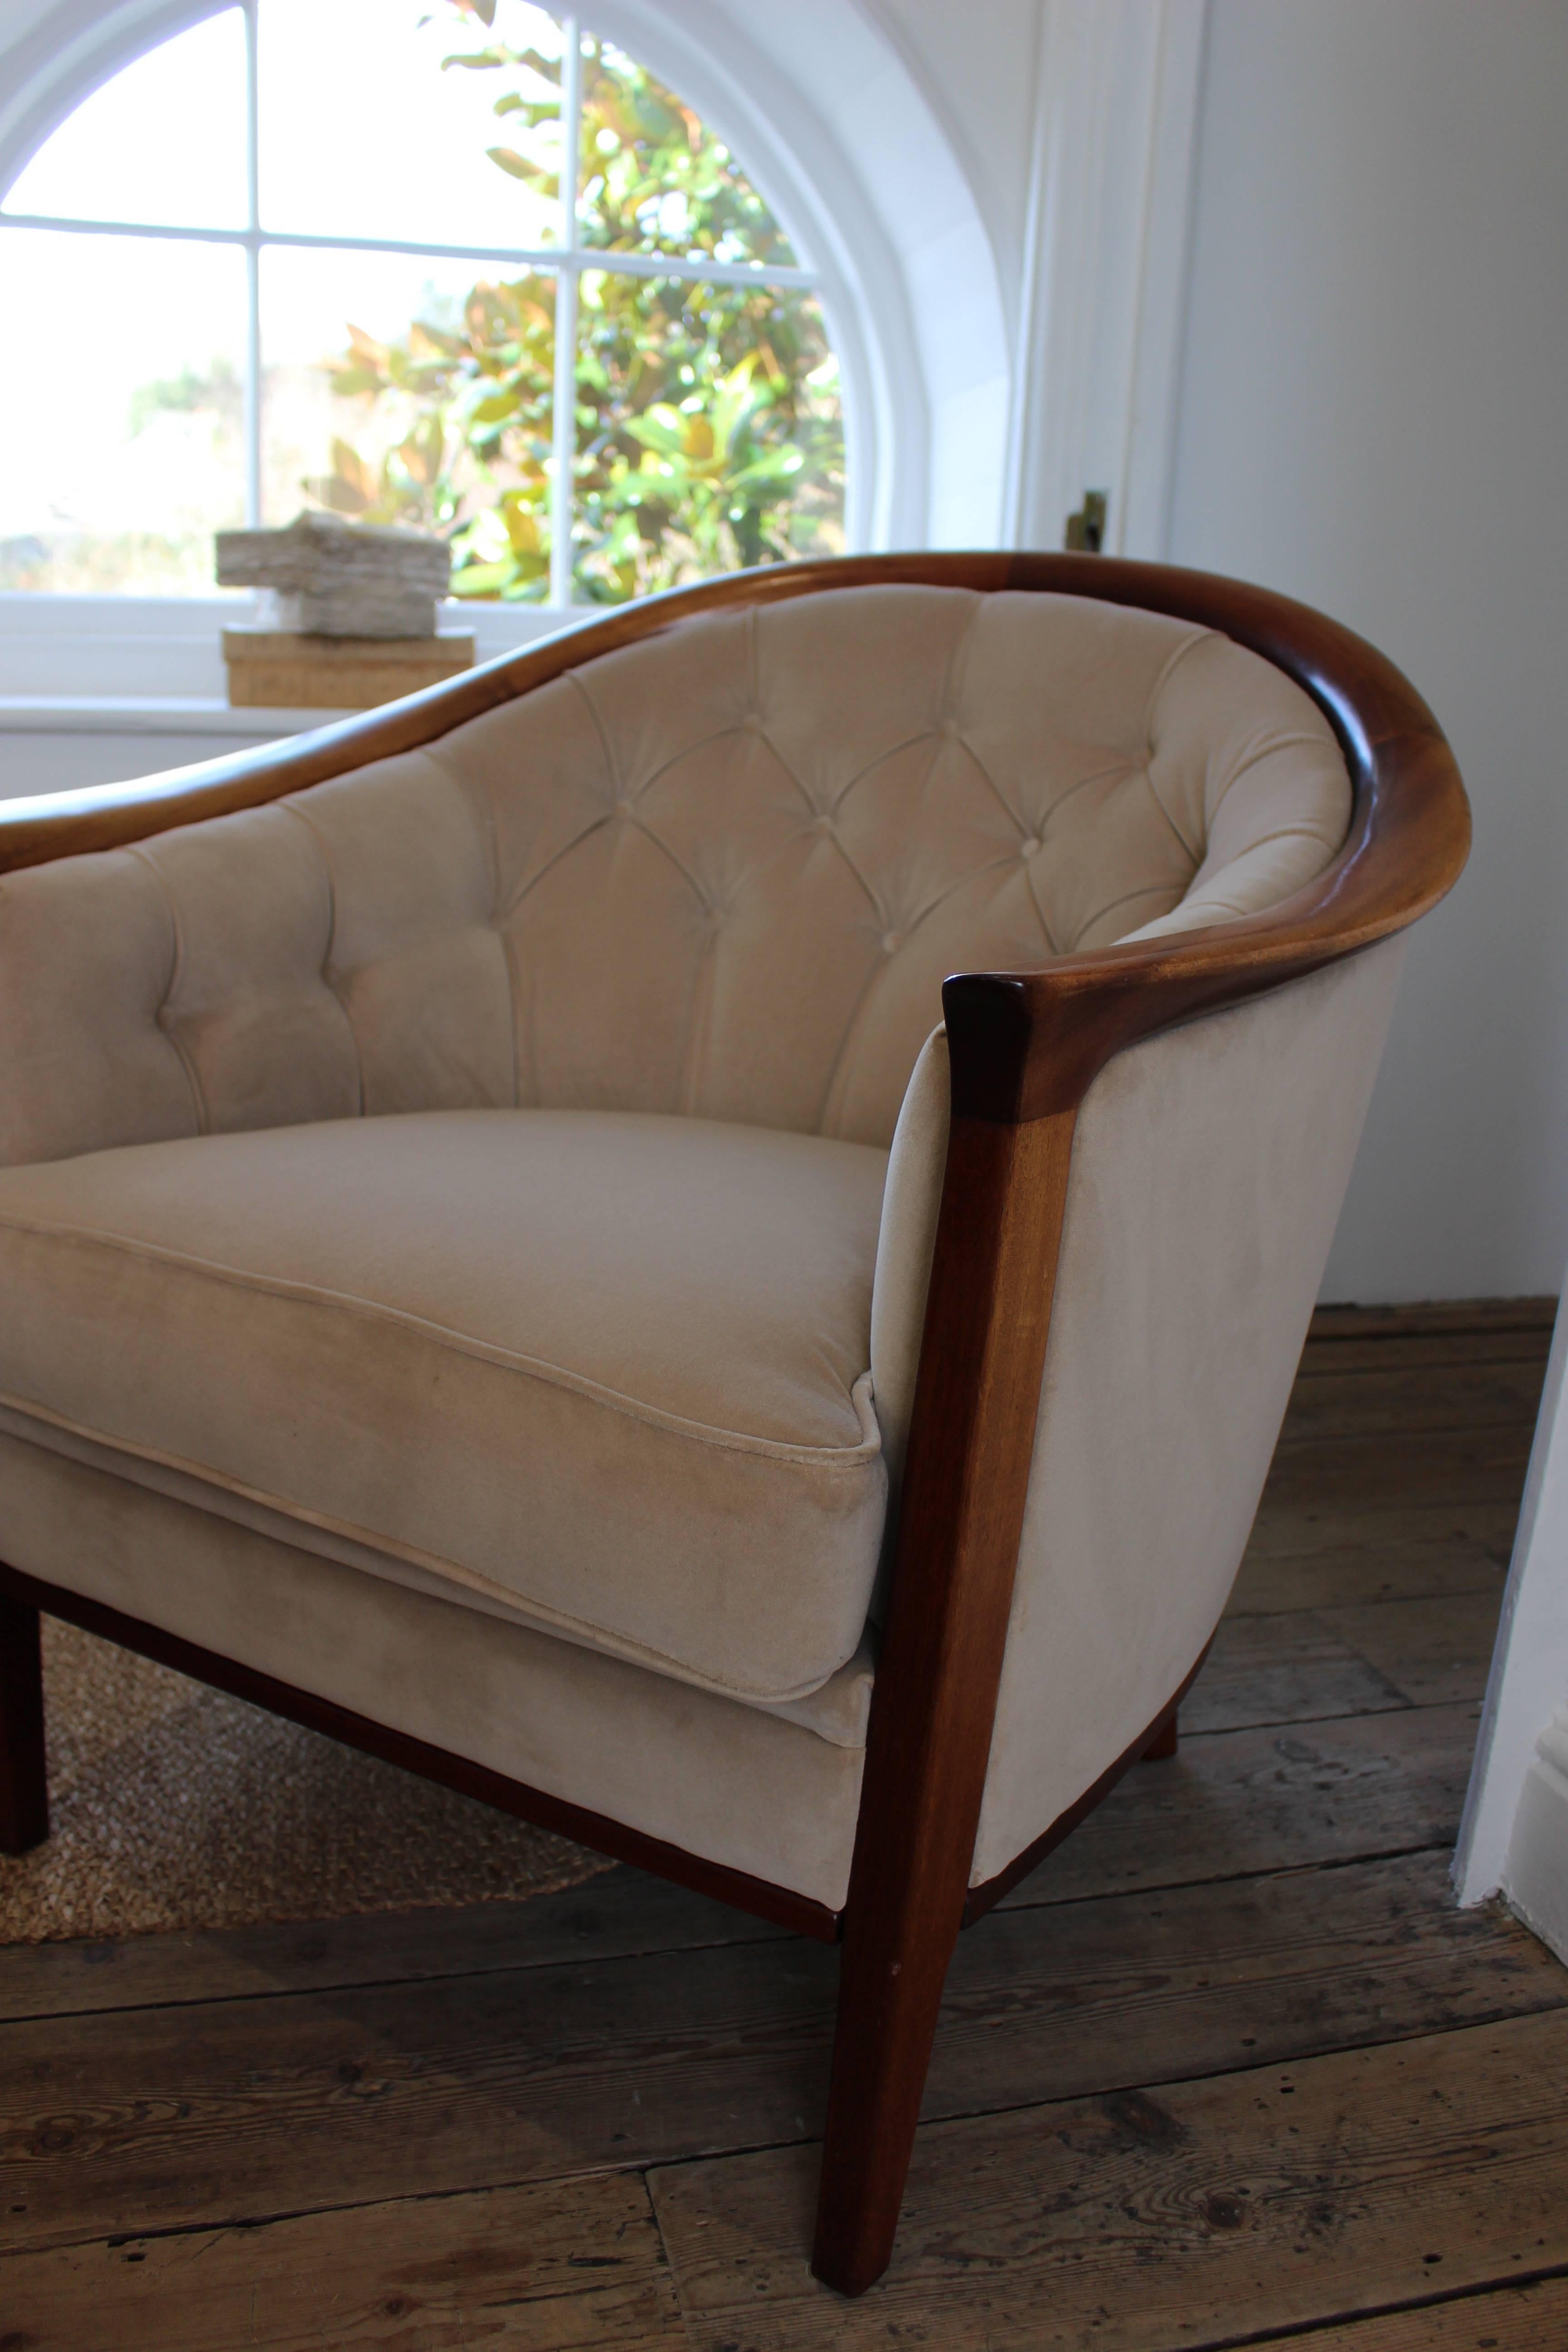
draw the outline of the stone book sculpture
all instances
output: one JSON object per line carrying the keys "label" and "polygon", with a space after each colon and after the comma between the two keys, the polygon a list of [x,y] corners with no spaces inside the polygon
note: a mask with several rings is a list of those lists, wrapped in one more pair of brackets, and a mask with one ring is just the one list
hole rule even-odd
{"label": "stone book sculpture", "polygon": [[437,635],[437,602],[448,593],[450,550],[439,536],[404,528],[352,522],[329,513],[305,511],[284,529],[226,530],[216,534],[217,585],[268,591],[275,600],[271,621],[277,630],[334,637],[390,639],[429,638]]}
{"label": "stone book sculpture", "polygon": [[217,584],[262,591],[267,600],[258,624],[223,632],[231,705],[344,709],[370,707],[446,679],[471,665],[475,649],[472,636],[437,635],[437,604],[449,588],[450,551],[436,533],[353,522],[329,513],[305,511],[285,529],[222,530],[215,538]]}

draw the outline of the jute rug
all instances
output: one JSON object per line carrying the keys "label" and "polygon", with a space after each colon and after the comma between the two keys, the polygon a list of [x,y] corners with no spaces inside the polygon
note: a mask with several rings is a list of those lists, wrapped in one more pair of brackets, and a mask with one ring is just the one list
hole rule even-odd
{"label": "jute rug", "polygon": [[52,1828],[48,1842],[22,1859],[0,1858],[0,1943],[115,1937],[163,1930],[219,1927],[517,1898],[580,1883],[610,1865],[571,1842],[514,1821],[54,1621],[45,1620],[45,1665]]}

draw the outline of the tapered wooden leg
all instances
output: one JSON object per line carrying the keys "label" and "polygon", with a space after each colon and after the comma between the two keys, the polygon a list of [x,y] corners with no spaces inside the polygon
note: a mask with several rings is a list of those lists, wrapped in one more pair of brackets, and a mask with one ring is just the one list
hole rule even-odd
{"label": "tapered wooden leg", "polygon": [[1173,1709],[1167,1719],[1143,1750],[1143,1760],[1163,1760],[1176,1757],[1179,1746],[1179,1721],[1177,1710]]}
{"label": "tapered wooden leg", "polygon": [[38,1609],[0,1594],[0,1852],[16,1856],[44,1841],[49,1834],[39,1617]]}
{"label": "tapered wooden leg", "polygon": [[878,1669],[845,1927],[839,2005],[814,2254],[816,2275],[846,2294],[860,2294],[882,2273],[891,2252],[948,1965],[963,1918],[986,1777],[1041,1379],[1073,1123],[1070,1113],[1012,1128],[954,1117],[934,1257],[886,1633]]}
{"label": "tapered wooden leg", "polygon": [[960,1885],[934,1916],[921,1917],[914,1902],[858,1918],[851,1908],[846,1917],[834,2064],[820,2186],[813,2266],[817,2276],[847,2295],[863,2293],[881,2273],[890,2258],[934,2038],[944,1980],[958,1933],[963,1895]]}

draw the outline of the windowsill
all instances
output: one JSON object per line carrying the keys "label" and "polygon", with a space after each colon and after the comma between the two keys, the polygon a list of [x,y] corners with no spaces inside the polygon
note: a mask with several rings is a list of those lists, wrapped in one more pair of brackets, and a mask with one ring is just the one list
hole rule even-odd
{"label": "windowsill", "polygon": [[355,714],[336,710],[236,707],[217,698],[167,697],[22,696],[0,694],[0,734],[86,734],[222,737],[248,740],[288,737]]}
{"label": "windowsill", "polygon": [[[249,594],[231,592],[209,597],[156,598],[74,595],[0,591],[0,734],[153,735],[192,734],[268,740],[329,723],[342,712],[231,709],[220,646],[223,627],[252,620],[257,604]],[[453,600],[439,607],[438,634],[472,636],[477,664],[516,652],[601,616],[605,608],[464,604]]]}

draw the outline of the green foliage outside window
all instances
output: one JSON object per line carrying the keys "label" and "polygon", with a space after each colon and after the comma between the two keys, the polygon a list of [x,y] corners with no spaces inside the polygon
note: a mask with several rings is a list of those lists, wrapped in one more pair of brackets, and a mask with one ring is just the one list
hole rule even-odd
{"label": "green foliage outside window", "polygon": [[[584,37],[578,238],[607,262],[579,276],[572,574],[578,597],[611,604],[738,565],[838,550],[842,543],[844,453],[837,371],[815,298],[799,289],[616,271],[616,253],[794,267],[788,241],[724,148],[672,92],[606,42]],[[352,429],[332,443],[332,473],[305,486],[319,501],[346,515],[436,527],[451,537],[458,595],[542,601],[549,590],[556,294],[552,272],[476,282],[455,317],[436,307],[384,344],[351,327],[348,350],[329,367],[335,394],[377,429],[362,436],[385,450],[388,420],[399,437],[378,461],[364,455]],[[500,138],[489,153],[496,167],[548,197],[559,195],[559,60],[491,38],[446,59],[446,69],[495,75]],[[494,0],[441,0],[468,28],[493,25]]]}

